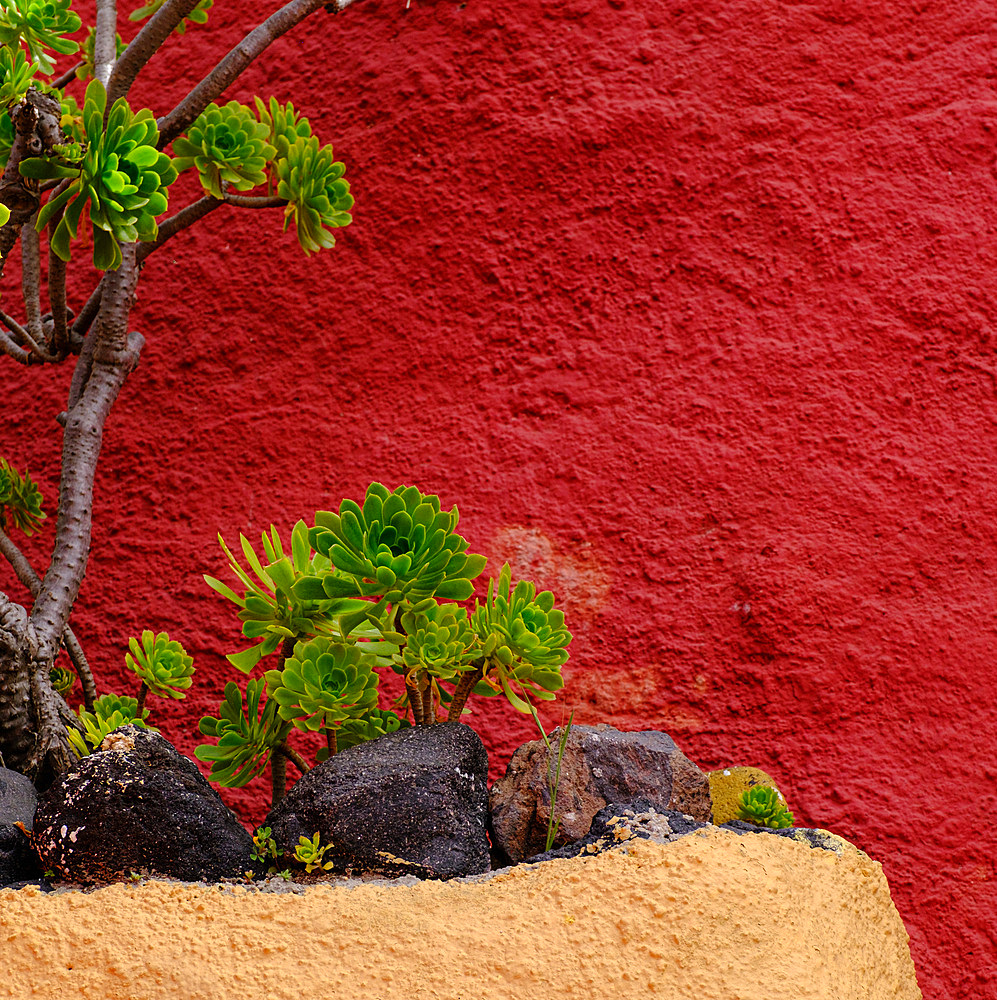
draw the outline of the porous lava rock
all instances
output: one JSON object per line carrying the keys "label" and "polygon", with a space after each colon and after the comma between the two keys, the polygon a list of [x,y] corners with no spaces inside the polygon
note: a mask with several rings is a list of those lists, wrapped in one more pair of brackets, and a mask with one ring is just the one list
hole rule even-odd
{"label": "porous lava rock", "polygon": [[[605,724],[596,726],[572,726],[563,753],[555,809],[561,824],[554,844],[561,845],[581,839],[589,832],[594,816],[609,803],[644,799],[659,809],[676,811],[707,823],[712,815],[707,777],[679,749],[668,734],[652,730],[622,732]],[[551,752],[541,740],[528,742],[514,751],[505,775],[492,786],[490,797],[491,829],[495,845],[515,863],[544,850],[550,809],[549,765],[556,756],[562,731],[559,727],[550,736]]]}
{"label": "porous lava rock", "polygon": [[540,853],[525,860],[531,864],[553,859],[596,855],[619,847],[634,839],[650,840],[659,843],[666,843],[699,830],[716,827],[741,835],[760,834],[774,834],[819,849],[832,851],[840,856],[844,850],[859,850],[842,838],[826,830],[809,828],[793,828],[773,829],[738,820],[717,824],[696,820],[681,812],[657,808],[647,800],[640,799],[629,802],[609,804],[598,812],[592,821],[590,830],[584,837],[548,852]]}
{"label": "porous lava rock", "polygon": [[41,874],[27,837],[18,824],[31,831],[38,798],[33,783],[26,777],[12,770],[0,767],[0,887],[19,884],[29,881],[37,881]]}
{"label": "porous lava rock", "polygon": [[266,819],[274,840],[286,860],[292,858],[300,837],[319,835],[321,845],[332,845],[322,860],[333,864],[332,871],[370,872],[392,877],[402,875],[442,879],[482,873],[490,868],[490,854],[486,831],[488,755],[477,733],[461,723],[443,723],[406,729],[339,752],[304,775]]}
{"label": "porous lava rock", "polygon": [[59,776],[40,796],[31,840],[44,867],[56,871],[73,882],[92,883],[114,879],[132,872],[156,874],[191,881],[236,877],[251,868],[252,838],[207,782],[193,762],[178,753],[162,735],[129,724],[108,735],[96,752],[79,760],[73,769]]}

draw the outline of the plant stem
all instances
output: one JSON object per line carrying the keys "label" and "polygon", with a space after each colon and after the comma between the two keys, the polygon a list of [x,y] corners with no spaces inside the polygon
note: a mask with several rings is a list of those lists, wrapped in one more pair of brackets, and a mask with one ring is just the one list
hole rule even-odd
{"label": "plant stem", "polygon": [[141,719],[144,710],[146,699],[149,689],[145,681],[142,681],[137,696],[137,703],[136,718]]}
{"label": "plant stem", "polygon": [[310,768],[304,758],[285,741],[274,748],[274,754],[278,754],[292,762],[299,771],[302,776],[310,770]]}
{"label": "plant stem", "polygon": [[330,756],[334,756],[337,752],[337,734],[335,728],[330,727],[326,729],[326,737],[328,750]]}
{"label": "plant stem", "polygon": [[483,660],[474,665],[473,669],[463,672],[456,686],[448,711],[447,720],[459,722],[466,702],[474,688],[484,675],[485,664]]}
{"label": "plant stem", "polygon": [[412,710],[414,725],[422,725],[425,721],[423,716],[422,707],[422,696],[416,678],[412,673],[405,676],[405,685],[408,696],[409,704]]}

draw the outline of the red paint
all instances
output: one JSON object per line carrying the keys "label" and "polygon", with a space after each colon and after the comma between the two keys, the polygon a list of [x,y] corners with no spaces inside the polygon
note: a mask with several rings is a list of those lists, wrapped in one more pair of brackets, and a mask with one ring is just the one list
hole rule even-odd
{"label": "red paint", "polygon": [[[358,208],[335,251],[306,260],[280,232],[280,214],[218,213],[150,259],[133,322],[150,341],[109,422],[97,494],[94,548],[75,623],[105,682],[120,684],[127,637],[146,627],[167,630],[193,653],[199,672],[187,702],[155,705],[163,730],[190,754],[200,713],[215,708],[229,671],[221,654],[241,647],[233,619],[200,574],[226,575],[215,532],[232,541],[361,494],[369,480],[416,484],[458,505],[472,549],[525,566],[563,599],[575,637],[563,704],[580,722],[666,729],[702,767],[752,763],[776,775],[799,819],[840,832],[883,863],[906,926],[926,998],[994,996],[995,788],[997,363],[992,340],[997,286],[992,5],[981,0],[642,3],[633,0],[439,4],[366,2],[280,41],[270,88],[260,68],[235,95],[292,97],[346,162]],[[37,475],[51,500],[58,479],[53,428],[71,373],[6,366],[3,451]],[[495,700],[475,708],[497,772],[531,726]],[[220,3],[176,72],[194,80],[238,33]],[[141,96],[162,112],[181,90],[163,67],[141,78]],[[248,819],[263,815],[263,789],[224,796]],[[305,91],[289,89],[300,65],[309,67]],[[52,525],[30,552],[41,563]],[[2,566],[0,587],[21,595]]]}

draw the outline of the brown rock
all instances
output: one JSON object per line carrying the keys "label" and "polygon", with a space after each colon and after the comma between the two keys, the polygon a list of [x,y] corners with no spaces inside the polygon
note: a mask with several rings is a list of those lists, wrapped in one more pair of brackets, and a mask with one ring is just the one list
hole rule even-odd
{"label": "brown rock", "polygon": [[[657,731],[621,732],[607,725],[591,726],[577,725],[571,729],[564,752],[555,806],[555,819],[561,818],[555,846],[563,845],[587,835],[596,814],[609,803],[643,799],[661,809],[676,810],[708,823],[712,811],[707,777],[679,750],[669,735]],[[540,740],[527,743],[514,752],[505,775],[491,787],[490,801],[492,831],[494,843],[515,863],[544,851],[551,800],[548,789],[548,764],[552,757],[555,764],[561,728],[550,734],[552,754]]]}

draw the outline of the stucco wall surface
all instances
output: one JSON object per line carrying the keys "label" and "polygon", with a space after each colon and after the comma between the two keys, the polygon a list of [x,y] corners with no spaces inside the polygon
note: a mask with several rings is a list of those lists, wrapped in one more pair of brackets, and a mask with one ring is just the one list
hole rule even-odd
{"label": "stucco wall surface", "polygon": [[[505,559],[558,595],[575,636],[562,704],[580,722],[666,729],[702,768],[751,763],[776,776],[800,822],[831,828],[883,861],[928,997],[978,997],[994,983],[997,581],[997,433],[994,6],[984,0],[699,0],[525,0],[521,2],[364,0],[337,17],[320,15],[280,43],[229,95],[291,98],[346,163],[358,206],[335,251],[305,260],[275,213],[220,212],[149,259],[132,320],[149,342],[109,421],[97,487],[92,560],[74,623],[105,684],[122,688],[127,637],[164,628],[194,654],[199,679],[186,702],[156,706],[158,725],[188,754],[232,672],[222,655],[241,647],[234,619],[200,574],[226,575],[216,532],[231,542],[360,495],[371,480],[414,484],[460,506],[462,531],[496,573]],[[58,479],[54,415],[63,408],[70,372],[4,367],[0,447],[54,495]],[[236,18],[277,4],[217,0],[207,28],[191,30],[140,78],[133,97],[162,113],[241,35]],[[530,732],[529,721],[494,701],[474,709],[496,773]],[[225,795],[249,823],[264,815],[265,787]],[[53,522],[24,548],[43,569]],[[0,565],[0,589],[24,598],[7,567]]]}
{"label": "stucco wall surface", "polygon": [[633,998],[661,995],[701,1000],[921,1000],[903,928],[879,864],[851,848],[837,854],[770,836],[741,837],[714,829],[664,845],[640,842],[626,855],[619,853],[512,869],[480,884],[425,882],[410,886],[310,887],[303,896],[161,883],[112,886],[87,894],[41,895],[34,890],[0,891],[0,957],[4,969],[1,996],[92,997],[102,1000],[295,1000],[304,996],[348,1000],[358,997],[464,1000],[536,1000],[593,995]]}

